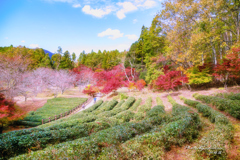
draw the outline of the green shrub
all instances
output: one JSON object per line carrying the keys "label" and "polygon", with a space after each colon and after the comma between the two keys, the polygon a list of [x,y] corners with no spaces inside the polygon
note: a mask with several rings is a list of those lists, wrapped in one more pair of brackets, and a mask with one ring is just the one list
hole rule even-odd
{"label": "green shrub", "polygon": [[151,129],[151,125],[144,123],[129,123],[129,122],[107,129],[103,130],[93,134],[86,138],[82,138],[72,141],[59,144],[54,146],[50,146],[47,148],[41,151],[31,152],[29,154],[21,155],[14,158],[17,159],[63,159],[67,157],[72,159],[72,158],[76,157],[79,159],[96,159],[96,158],[106,147],[119,144],[124,142],[132,138],[137,135],[139,135],[148,131]]}
{"label": "green shrub", "polygon": [[148,97],[144,105],[143,105],[138,108],[138,112],[146,112],[150,110],[151,110],[152,102],[152,98],[150,97]]}
{"label": "green shrub", "polygon": [[38,150],[42,148],[44,148],[49,144],[53,144],[75,139],[87,136],[90,134],[110,127],[110,125],[106,123],[101,122],[103,123],[99,124],[94,122],[93,123],[89,123],[75,126],[74,127],[65,129],[49,130],[34,132],[30,134],[14,137],[8,137],[8,139],[4,138],[0,140],[0,148],[1,154],[2,152],[1,158],[7,158],[28,152],[30,148],[30,150]]}
{"label": "green shrub", "polygon": [[120,95],[120,100],[123,100],[128,98],[128,96],[126,94],[122,93],[118,94]]}
{"label": "green shrub", "polygon": [[[209,118],[211,122],[216,124],[214,130],[209,132],[208,134],[201,139],[197,147],[198,148],[197,153],[201,155],[202,155],[202,153],[206,154],[211,159],[226,159],[227,152],[226,151],[225,145],[226,141],[231,141],[233,138],[233,127],[229,120],[228,120],[226,116],[208,106],[201,103],[195,101],[196,103],[192,100],[185,99],[184,102],[188,104],[190,100],[191,101],[190,103],[195,105],[197,103],[196,108],[199,110],[197,111],[204,114],[202,115]],[[202,96],[198,97],[200,95],[194,96],[200,99],[201,99],[206,102],[210,99],[207,98]],[[211,97],[209,97],[213,99],[215,98]]]}
{"label": "green shrub", "polygon": [[113,108],[117,108],[122,106],[121,105],[126,101],[122,100]]}
{"label": "green shrub", "polygon": [[113,100],[107,103],[103,106],[100,108],[99,108],[98,112],[102,112],[112,110],[114,107],[118,102],[115,100]]}
{"label": "green shrub", "polygon": [[142,101],[142,99],[140,97],[139,100],[138,98],[136,102],[135,100],[135,102],[129,109],[129,110],[134,111],[136,111],[138,107]]}
{"label": "green shrub", "polygon": [[204,102],[208,104],[211,104],[215,106],[220,110],[228,112],[230,115],[236,118],[240,119],[240,101],[230,100],[217,97],[211,96],[199,95],[195,95],[195,98]]}
{"label": "green shrub", "polygon": [[21,120],[19,120],[14,123],[17,125],[21,125],[33,127],[38,126],[42,124],[41,122],[27,121]]}
{"label": "green shrub", "polygon": [[165,114],[165,110],[163,109],[166,108],[162,105],[156,105],[158,106],[154,106],[151,110],[146,113],[146,116],[149,117],[158,116],[160,114]]}
{"label": "green shrub", "polygon": [[129,109],[135,101],[135,98],[133,97],[129,97],[121,106],[122,109],[125,110]]}
{"label": "green shrub", "polygon": [[196,108],[196,104],[197,106],[200,102],[188,99],[185,98],[184,101],[184,103],[192,107]]}
{"label": "green shrub", "polygon": [[219,97],[232,100],[240,100],[240,93],[235,93],[237,94],[231,93],[219,93],[215,95],[218,97]]}
{"label": "green shrub", "polygon": [[141,112],[137,112],[136,114],[135,112],[134,119],[137,121],[139,121],[144,119],[145,115],[145,114]]}
{"label": "green shrub", "polygon": [[134,114],[134,113],[128,110],[124,111],[119,113],[115,116],[112,118],[121,119],[124,121],[122,122],[129,122],[132,118],[133,120]]}
{"label": "green shrub", "polygon": [[84,113],[88,113],[93,111],[97,109],[103,102],[103,100],[98,100],[95,104],[88,108],[82,111]]}
{"label": "green shrub", "polygon": [[157,105],[159,105],[164,106],[162,101],[160,97],[157,97],[156,99]]}

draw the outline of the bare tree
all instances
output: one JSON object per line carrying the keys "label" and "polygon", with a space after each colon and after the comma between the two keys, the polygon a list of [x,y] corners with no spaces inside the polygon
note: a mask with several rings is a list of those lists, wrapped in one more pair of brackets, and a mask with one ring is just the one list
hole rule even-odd
{"label": "bare tree", "polygon": [[73,86],[75,79],[75,75],[70,73],[69,72],[65,70],[61,70],[57,71],[52,70],[49,72],[50,74],[47,81],[48,83],[48,88],[53,91],[54,95],[54,97],[58,97],[57,96],[60,91],[62,95],[66,89],[72,87],[73,87]]}
{"label": "bare tree", "polygon": [[14,96],[18,95],[19,90],[19,86],[21,85],[23,79],[23,75],[26,70],[27,70],[28,62],[25,58],[20,56],[16,56],[13,58],[0,57],[0,92],[3,92],[8,99],[13,99]]}

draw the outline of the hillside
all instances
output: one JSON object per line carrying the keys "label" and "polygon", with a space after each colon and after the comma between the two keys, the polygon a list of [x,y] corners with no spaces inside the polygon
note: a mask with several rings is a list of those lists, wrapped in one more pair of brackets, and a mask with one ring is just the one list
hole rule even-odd
{"label": "hillside", "polygon": [[[171,93],[155,93],[145,90],[141,92],[126,92],[127,90],[121,89],[117,92],[130,96],[124,100],[120,100],[118,96],[105,97],[89,108],[83,111],[68,117],[30,129],[10,132],[1,135],[1,149],[4,157],[12,157],[12,159],[64,159],[62,158],[79,159],[141,159],[145,158],[160,159],[198,159],[199,157],[219,159],[237,159],[239,156],[239,137],[240,131],[239,120],[232,117],[231,112],[227,113],[228,109],[222,111],[217,109],[220,104],[217,103],[206,105],[206,102],[202,102],[191,96],[196,94],[200,95],[212,95],[216,93],[228,93],[230,91],[238,92],[238,88],[231,88],[227,91],[222,89],[215,89],[195,92],[185,91],[184,90]],[[232,101],[230,97],[239,98],[238,94],[231,94],[231,97],[225,94],[226,101]],[[222,142],[227,143],[224,146]],[[10,148],[6,146],[15,146]],[[206,150],[200,150],[201,147]],[[239,103],[237,99],[235,103]],[[194,147],[199,149],[192,149]],[[219,94],[215,97],[222,95]],[[209,150],[208,148],[214,148]]]}

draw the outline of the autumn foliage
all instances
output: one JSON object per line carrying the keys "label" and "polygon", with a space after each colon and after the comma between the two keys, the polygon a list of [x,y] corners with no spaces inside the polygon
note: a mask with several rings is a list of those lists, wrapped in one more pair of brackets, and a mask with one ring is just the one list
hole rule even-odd
{"label": "autumn foliage", "polygon": [[7,124],[12,121],[16,120],[20,118],[24,115],[24,112],[23,112],[19,109],[17,107],[12,101],[6,100],[3,94],[0,94],[0,124],[1,122],[2,126],[0,126],[1,129],[5,123],[6,124]]}
{"label": "autumn foliage", "polygon": [[227,82],[232,78],[239,78],[240,76],[240,60],[238,52],[240,51],[240,48],[233,48],[231,53],[227,55],[226,54],[226,58],[224,58],[222,63],[215,66],[213,76],[217,79],[224,83],[224,86],[227,87]]}
{"label": "autumn foliage", "polygon": [[119,66],[115,66],[112,70],[106,71],[104,70],[100,72],[96,72],[94,76],[96,80],[96,86],[100,87],[101,88],[100,92],[105,93],[107,93],[106,94],[116,90],[120,87],[123,86],[125,79],[124,73],[122,72],[120,67]]}
{"label": "autumn foliage", "polygon": [[182,83],[186,83],[188,82],[188,78],[186,76],[182,76],[180,71],[169,71],[167,66],[166,68],[165,66],[165,75],[162,75],[158,77],[158,78],[155,82],[156,89],[163,90],[167,90],[171,89],[174,90],[175,88],[176,87],[182,85]]}
{"label": "autumn foliage", "polygon": [[143,79],[141,79],[137,81],[136,84],[137,87],[140,92],[144,87],[145,87],[146,83]]}
{"label": "autumn foliage", "polygon": [[95,86],[89,85],[83,90],[83,93],[88,95],[92,96],[96,93],[97,93],[99,89]]}

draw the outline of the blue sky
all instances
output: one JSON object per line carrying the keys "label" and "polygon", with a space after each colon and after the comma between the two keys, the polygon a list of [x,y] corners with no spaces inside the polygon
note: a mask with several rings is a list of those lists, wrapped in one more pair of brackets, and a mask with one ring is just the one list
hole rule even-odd
{"label": "blue sky", "polygon": [[99,50],[112,50],[117,49],[121,51],[125,49],[129,49],[130,45],[137,40],[140,34],[142,25],[150,27],[152,19],[161,10],[161,0],[80,0],[0,0],[0,46],[7,46],[11,45],[16,46],[22,45],[31,48],[40,47],[55,53],[60,45],[64,51],[68,50],[71,53],[75,52],[78,55],[84,50],[89,53],[92,49],[97,52]]}

